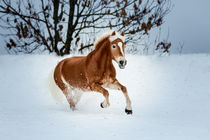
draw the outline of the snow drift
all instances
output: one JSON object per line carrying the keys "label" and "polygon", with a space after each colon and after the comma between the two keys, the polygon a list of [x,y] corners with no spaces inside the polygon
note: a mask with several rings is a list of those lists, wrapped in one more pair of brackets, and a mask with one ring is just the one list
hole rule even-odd
{"label": "snow drift", "polygon": [[125,101],[123,94],[119,91],[110,90],[110,100],[111,106],[106,109],[100,108],[100,103],[104,100],[101,94],[94,92],[85,93],[78,104],[76,111],[71,111],[67,102],[59,104],[54,100],[49,89],[49,75],[52,71],[54,67],[62,58],[44,55],[21,55],[17,56],[7,55],[0,56],[0,140],[21,139],[21,140],[46,139],[119,139],[134,139],[187,140],[185,139],[195,140],[199,139],[206,140],[210,140],[210,88],[209,84],[210,80],[210,56],[205,54],[198,54],[194,55],[181,55],[183,56],[174,55],[165,57],[149,56],[137,56],[127,55],[128,65],[123,71],[117,67],[117,77],[121,83],[127,86],[129,94],[131,98],[133,107],[133,115],[127,115],[124,113]]}

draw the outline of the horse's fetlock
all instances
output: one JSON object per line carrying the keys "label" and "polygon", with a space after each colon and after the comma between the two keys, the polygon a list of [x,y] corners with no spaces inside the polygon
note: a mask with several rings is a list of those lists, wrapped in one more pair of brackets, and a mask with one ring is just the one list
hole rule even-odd
{"label": "horse's fetlock", "polygon": [[111,104],[106,101],[105,101],[100,104],[101,108],[105,108],[111,106],[109,105]]}

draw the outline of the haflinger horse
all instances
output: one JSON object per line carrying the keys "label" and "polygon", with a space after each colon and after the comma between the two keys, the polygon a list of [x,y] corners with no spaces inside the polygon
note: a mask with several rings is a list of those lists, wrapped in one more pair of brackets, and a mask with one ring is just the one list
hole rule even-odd
{"label": "haflinger horse", "polygon": [[106,99],[101,103],[101,107],[104,108],[110,106],[109,96],[109,92],[105,88],[120,90],[122,91],[125,97],[126,101],[126,105],[125,112],[128,114],[132,114],[131,100],[130,99],[127,92],[127,88],[121,84],[116,78],[116,71],[112,62],[113,59],[118,64],[121,69],[124,69],[127,62],[125,58],[125,38],[124,33],[119,34],[118,32],[111,30],[103,35],[94,43],[95,49],[86,56],[83,56],[67,58],[58,63],[54,71],[54,80],[57,85],[63,92],[69,104],[71,109],[74,110],[76,105],[80,99],[82,92],[87,91],[93,91],[101,93]]}

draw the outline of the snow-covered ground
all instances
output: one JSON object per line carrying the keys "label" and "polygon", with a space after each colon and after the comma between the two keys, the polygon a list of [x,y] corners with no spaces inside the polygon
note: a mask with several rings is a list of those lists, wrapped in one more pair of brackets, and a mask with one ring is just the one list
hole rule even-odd
{"label": "snow-covered ground", "polygon": [[127,55],[128,65],[123,71],[117,67],[117,76],[120,82],[127,86],[132,101],[133,109],[133,115],[128,115],[124,114],[125,102],[124,96],[118,91],[110,90],[110,98],[111,106],[106,109],[101,109],[100,104],[104,99],[102,95],[98,93],[85,93],[78,105],[76,111],[71,111],[66,101],[62,104],[58,103],[52,98],[48,85],[49,74],[61,58],[53,56],[37,55],[30,56],[28,55],[11,56],[7,55],[0,56],[0,140],[28,140],[67,139],[71,140],[76,139],[91,139],[108,140],[112,139],[147,140],[210,140],[210,55],[202,54],[194,55],[173,55],[165,57],[151,56],[137,56]]}

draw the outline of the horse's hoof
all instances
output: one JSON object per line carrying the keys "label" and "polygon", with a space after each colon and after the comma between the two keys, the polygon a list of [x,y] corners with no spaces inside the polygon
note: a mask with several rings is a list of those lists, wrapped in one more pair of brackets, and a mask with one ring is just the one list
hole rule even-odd
{"label": "horse's hoof", "polygon": [[103,106],[103,102],[100,104],[101,108],[105,108]]}
{"label": "horse's hoof", "polygon": [[132,114],[132,110],[125,109],[125,112],[128,114]]}
{"label": "horse's hoof", "polygon": [[73,112],[74,111],[76,110],[75,106],[70,106],[70,108]]}

